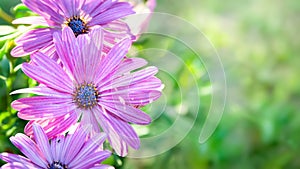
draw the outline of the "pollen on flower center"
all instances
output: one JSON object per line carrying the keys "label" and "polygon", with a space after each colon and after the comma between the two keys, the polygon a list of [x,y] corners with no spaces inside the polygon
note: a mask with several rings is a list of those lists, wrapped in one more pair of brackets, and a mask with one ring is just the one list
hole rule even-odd
{"label": "pollen on flower center", "polygon": [[75,16],[73,17],[69,19],[68,18],[67,24],[72,30],[74,33],[76,37],[80,34],[83,34],[88,32],[88,29],[85,22],[79,17],[77,16]]}
{"label": "pollen on flower center", "polygon": [[97,88],[92,84],[82,83],[84,84],[79,85],[76,89],[74,93],[74,100],[76,104],[78,107],[88,109],[86,108],[91,108],[97,104],[98,94]]}
{"label": "pollen on flower center", "polygon": [[49,164],[48,169],[67,169],[68,167],[60,162],[54,161],[50,166]]}

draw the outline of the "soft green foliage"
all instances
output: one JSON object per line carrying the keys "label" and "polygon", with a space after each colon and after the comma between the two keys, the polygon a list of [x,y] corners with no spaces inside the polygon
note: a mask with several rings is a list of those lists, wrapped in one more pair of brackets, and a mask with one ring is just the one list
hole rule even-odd
{"label": "soft green foliage", "polygon": [[[189,76],[191,73],[197,81],[199,90],[201,103],[196,121],[193,128],[179,144],[173,148],[156,156],[142,159],[112,157],[105,161],[119,168],[142,169],[182,169],[223,168],[252,169],[261,168],[265,169],[300,168],[299,154],[300,150],[300,116],[298,112],[300,99],[300,70],[299,66],[300,40],[298,36],[300,4],[298,0],[275,1],[267,0],[244,0],[240,1],[198,0],[181,1],[177,0],[158,0],[156,11],[161,12],[167,12],[184,18],[202,31],[213,44],[219,54],[224,65],[227,81],[227,98],[225,110],[222,120],[212,137],[202,145],[198,141],[200,131],[211,105],[210,82],[206,71],[198,57],[187,47],[171,38],[148,35],[143,36],[135,44],[129,55],[144,58],[154,65],[156,61],[143,50],[153,48],[169,50],[186,63],[174,69],[175,75],[171,76],[161,70],[158,75],[166,86],[164,90],[164,95],[159,101],[142,109],[150,113],[155,119],[151,125],[145,127],[135,126],[142,139],[162,133],[172,126],[178,115],[185,118],[186,123],[191,123],[195,120],[188,110],[181,115],[161,112],[160,102],[166,104],[166,110],[175,109],[184,101],[179,94],[181,90],[187,91],[191,88]],[[18,69],[22,62],[28,61],[29,57],[19,58],[12,58],[9,53],[14,45],[13,39],[29,27],[11,25],[0,18],[0,49],[0,151],[19,153],[9,141],[9,137],[23,131],[25,122],[17,118],[17,112],[10,107],[11,101],[24,96],[10,96],[10,92],[16,89],[37,85]],[[15,18],[32,14],[27,8],[21,5],[16,6],[16,1],[1,0],[0,7]],[[170,60],[167,64],[171,65],[175,61]],[[154,144],[158,147],[162,144],[158,142]]]}
{"label": "soft green foliage", "polygon": [[[129,159],[123,168],[163,168],[167,169],[180,168],[198,169],[203,168],[241,168],[246,169],[263,168],[267,169],[292,168],[299,168],[300,139],[299,135],[300,127],[300,114],[298,113],[300,93],[299,65],[300,40],[297,34],[300,23],[298,18],[300,8],[300,4],[297,0],[280,1],[256,0],[234,1],[203,0],[179,1],[159,0],[156,12],[167,12],[184,18],[200,29],[211,41],[219,53],[225,68],[228,86],[226,107],[222,120],[214,134],[205,144],[198,144],[199,133],[205,117],[203,113],[208,111],[210,104],[210,97],[201,95],[201,104],[198,118],[193,129],[178,146],[158,156],[146,159]],[[203,75],[199,80],[199,90],[203,89],[207,77]],[[160,130],[161,126],[153,124],[151,131]],[[187,51],[183,51],[180,56],[188,59]],[[184,78],[184,73],[178,73],[177,79]],[[156,46],[156,41],[149,40],[148,44]],[[201,65],[196,67],[196,72],[202,72]],[[180,48],[180,46],[168,47],[169,48]]]}

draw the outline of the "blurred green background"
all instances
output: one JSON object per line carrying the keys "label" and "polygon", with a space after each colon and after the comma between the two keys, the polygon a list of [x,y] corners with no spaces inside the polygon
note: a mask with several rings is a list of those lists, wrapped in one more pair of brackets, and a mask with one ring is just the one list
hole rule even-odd
{"label": "blurred green background", "polygon": [[[299,16],[300,12],[300,1],[296,0],[242,0],[238,1],[230,0],[223,1],[217,0],[158,0],[155,11],[170,13],[183,18],[194,25],[205,34],[217,50],[224,66],[227,80],[227,96],[226,105],[222,120],[215,132],[209,140],[203,144],[198,143],[200,131],[210,106],[211,96],[205,89],[209,88],[210,83],[205,69],[195,54],[174,40],[148,35],[144,36],[135,44],[134,49],[139,50],[150,48],[159,48],[171,51],[180,56],[188,66],[189,70],[183,65],[172,78],[160,71],[159,76],[166,85],[163,98],[168,108],[175,107],[183,100],[179,100],[181,87],[188,91],[190,86],[180,82],[186,80],[186,76],[192,71],[197,80],[200,93],[199,98],[201,102],[198,116],[193,128],[188,134],[177,146],[157,156],[140,159],[129,158],[121,159],[114,157],[115,168],[150,169],[155,168],[172,169],[229,168],[227,169],[238,168],[248,169],[257,168],[269,169],[292,168],[300,168],[299,156],[300,152],[300,115],[297,111],[300,107],[300,66],[297,66],[300,62],[300,39],[297,33],[300,26]],[[18,152],[10,143],[8,137],[22,131],[25,122],[16,118],[16,112],[9,107],[12,100],[23,96],[7,96],[10,91],[17,89],[36,85],[19,70],[13,71],[12,69],[29,58],[14,59],[7,54],[2,57],[0,64],[0,112],[0,146],[0,151]],[[167,113],[163,113],[150,125],[139,130],[141,137],[154,136],[164,131],[174,123],[174,117]],[[19,2],[16,0],[1,0],[0,7],[12,16],[17,15],[12,9]],[[188,123],[194,121],[194,117],[188,112],[179,116],[185,116]],[[143,108],[148,112],[155,113],[156,109],[152,106]],[[138,56],[150,60],[152,59],[141,51]],[[0,24],[10,24],[8,23],[0,19]],[[0,43],[2,52],[4,44]],[[158,103],[163,102],[161,98]]]}

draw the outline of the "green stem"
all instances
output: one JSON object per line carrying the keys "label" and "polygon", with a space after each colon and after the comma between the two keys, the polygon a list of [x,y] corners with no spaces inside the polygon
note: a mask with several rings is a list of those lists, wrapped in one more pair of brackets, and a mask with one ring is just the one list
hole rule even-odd
{"label": "green stem", "polygon": [[11,108],[10,103],[12,102],[12,98],[11,98],[10,94],[12,87],[12,78],[10,77],[8,77],[6,81],[6,90],[7,100],[8,106],[7,107],[7,111],[11,113]]}
{"label": "green stem", "polygon": [[12,92],[13,81],[14,81],[16,75],[14,71],[13,70],[13,61],[8,59],[9,61],[9,75],[6,80],[5,83],[6,81],[6,91],[8,104],[7,109],[8,112],[12,113],[12,110],[10,105],[12,101],[12,95],[11,97],[10,92]]}
{"label": "green stem", "polygon": [[0,18],[1,18],[6,21],[10,23],[13,21],[13,18],[5,12],[0,8]]}

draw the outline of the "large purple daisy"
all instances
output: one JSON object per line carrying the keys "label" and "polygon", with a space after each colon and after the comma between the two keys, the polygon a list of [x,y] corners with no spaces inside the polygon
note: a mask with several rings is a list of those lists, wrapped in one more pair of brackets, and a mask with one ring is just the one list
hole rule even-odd
{"label": "large purple daisy", "polygon": [[133,123],[143,125],[151,123],[151,119],[148,115],[136,107],[148,104],[160,97],[162,88],[161,81],[154,76],[157,72],[157,68],[152,66],[140,69],[148,63],[140,58],[126,58],[125,56],[131,44],[131,39],[126,39],[117,44],[110,50],[108,54],[101,52],[103,47],[102,43],[103,33],[101,28],[97,28],[91,31],[89,36],[83,35],[76,38],[70,28],[63,28],[62,37],[55,33],[54,36],[54,42],[63,67],[58,64],[53,60],[41,53],[37,52],[31,56],[32,60],[32,64],[24,63],[22,69],[26,75],[40,83],[39,87],[18,90],[12,93],[33,93],[42,96],[37,96],[26,98],[22,98],[13,102],[12,107],[19,111],[18,116],[23,119],[32,120],[26,127],[25,132],[30,135],[32,132],[31,124],[35,122],[43,126],[49,138],[66,130],[80,119],[80,124],[93,124],[93,133],[100,132],[99,125],[107,135],[111,145],[119,155],[124,156],[127,154],[128,145],[138,150],[140,143],[137,135],[129,123]]}
{"label": "large purple daisy", "polygon": [[128,27],[125,23],[120,20],[121,17],[134,13],[130,4],[126,2],[119,2],[116,0],[23,0],[21,1],[33,11],[41,16],[23,17],[12,22],[15,24],[34,24],[46,26],[46,28],[31,30],[15,40],[17,46],[12,50],[11,54],[16,57],[30,54],[38,50],[52,57],[55,56],[55,50],[53,42],[53,32],[61,32],[62,27],[70,27],[76,37],[77,36],[90,32],[95,25],[100,25],[105,29],[104,38],[107,44],[104,46],[105,50],[109,50],[111,44],[113,44],[117,41],[127,36],[132,36]]}
{"label": "large purple daisy", "polygon": [[101,162],[110,156],[111,152],[102,150],[98,147],[101,147],[106,137],[106,135],[102,133],[89,138],[88,133],[88,127],[83,128],[81,127],[76,130],[75,133],[57,137],[49,141],[45,133],[41,127],[37,125],[33,125],[34,141],[24,134],[18,133],[17,135],[10,138],[11,141],[26,157],[9,153],[0,153],[0,158],[8,163],[0,167],[3,169],[103,169],[114,168],[107,165],[101,165],[100,162]]}

